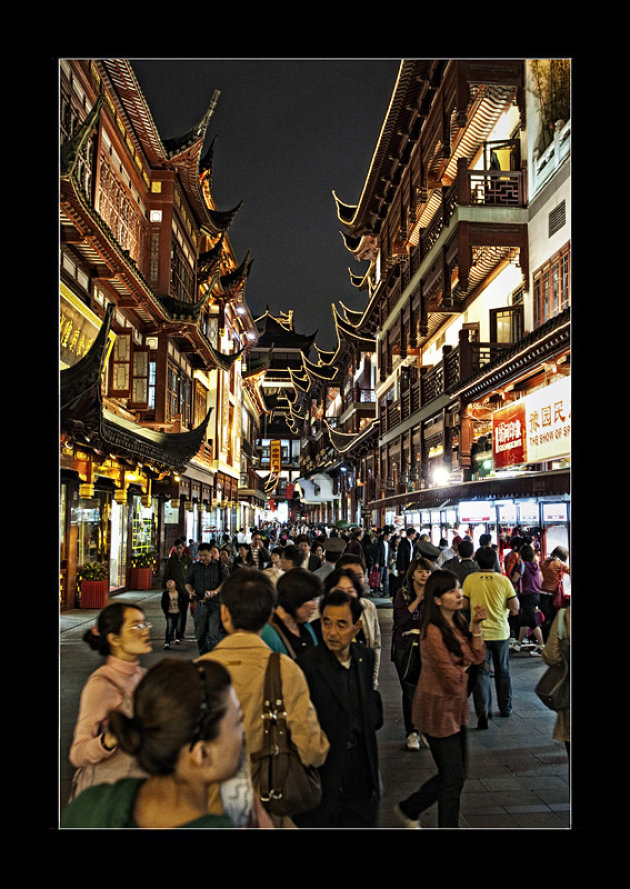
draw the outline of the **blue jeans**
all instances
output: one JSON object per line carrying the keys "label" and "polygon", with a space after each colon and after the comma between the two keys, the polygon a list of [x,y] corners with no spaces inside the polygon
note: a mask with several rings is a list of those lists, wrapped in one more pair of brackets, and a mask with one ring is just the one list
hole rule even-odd
{"label": "blue jeans", "polygon": [[509,663],[509,639],[504,640],[485,640],[486,660],[480,666],[473,692],[473,699],[475,711],[477,717],[490,715],[492,707],[492,699],[490,673],[490,665],[491,659],[494,670],[495,683],[498,707],[501,715],[510,715],[512,708],[512,693]]}
{"label": "blue jeans", "polygon": [[401,810],[410,819],[417,820],[422,812],[434,803],[438,802],[438,828],[457,828],[459,824],[460,799],[466,776],[467,760],[466,730],[463,725],[458,733],[444,738],[426,736],[438,773],[427,781],[421,788],[399,804]]}
{"label": "blue jeans", "polygon": [[176,637],[177,629],[180,618],[180,613],[166,613],[166,623],[165,644],[170,644]]}
{"label": "blue jeans", "polygon": [[221,639],[220,600],[217,595],[211,601],[197,602],[194,615],[195,636],[197,641],[200,656],[212,650]]}
{"label": "blue jeans", "polygon": [[380,568],[380,580],[381,586],[384,596],[389,596],[389,572],[387,568]]}

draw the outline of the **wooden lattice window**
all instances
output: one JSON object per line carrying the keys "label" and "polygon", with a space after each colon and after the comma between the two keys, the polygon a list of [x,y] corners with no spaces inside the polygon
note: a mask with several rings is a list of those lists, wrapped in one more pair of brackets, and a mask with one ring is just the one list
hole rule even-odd
{"label": "wooden lattice window", "polygon": [[559,314],[570,305],[570,243],[568,243],[556,254],[533,274],[534,306],[534,326],[537,327]]}
{"label": "wooden lattice window", "polygon": [[191,421],[192,401],[192,382],[182,369],[173,363],[169,361],[167,373],[167,416],[169,421],[175,419],[176,415],[180,415],[182,424],[189,427]]}

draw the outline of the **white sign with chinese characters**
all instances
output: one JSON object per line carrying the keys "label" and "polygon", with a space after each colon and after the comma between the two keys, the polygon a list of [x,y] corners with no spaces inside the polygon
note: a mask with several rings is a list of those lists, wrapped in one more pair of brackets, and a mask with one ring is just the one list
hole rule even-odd
{"label": "white sign with chinese characters", "polygon": [[533,393],[525,398],[526,406],[527,441],[527,462],[539,462],[569,455],[571,448],[571,387],[570,378],[568,377]]}
{"label": "white sign with chinese characters", "polygon": [[506,406],[493,414],[493,455],[495,469],[504,469],[528,463],[536,463],[569,456],[571,448],[571,384],[568,376]]}

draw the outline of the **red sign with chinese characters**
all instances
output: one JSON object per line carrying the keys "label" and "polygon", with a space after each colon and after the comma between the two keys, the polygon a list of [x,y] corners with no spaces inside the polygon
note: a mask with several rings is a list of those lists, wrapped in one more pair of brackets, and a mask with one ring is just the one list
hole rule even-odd
{"label": "red sign with chinese characters", "polygon": [[495,469],[501,469],[527,462],[526,451],[526,412],[523,400],[512,404],[508,407],[493,413],[493,456]]}

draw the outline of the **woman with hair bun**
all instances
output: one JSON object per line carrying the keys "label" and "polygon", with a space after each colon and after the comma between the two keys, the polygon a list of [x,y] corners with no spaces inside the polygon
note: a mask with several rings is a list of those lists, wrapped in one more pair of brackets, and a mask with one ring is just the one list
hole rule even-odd
{"label": "woman with hair bun", "polygon": [[119,601],[106,606],[99,615],[96,624],[84,634],[84,641],[106,659],[104,664],[91,674],[81,693],[79,712],[69,756],[70,761],[76,769],[72,784],[71,799],[87,787],[97,783],[112,783],[122,776],[143,774],[132,758],[119,749],[115,738],[109,729],[108,718],[110,711],[119,710],[131,716],[133,692],[146,672],[139,662],[141,656],[152,651],[149,636],[150,625],[146,622],[142,611],[131,604]]}
{"label": "woman with hair bun", "polygon": [[221,664],[209,660],[195,663],[167,657],[150,669],[137,687],[134,696],[134,717],[129,717],[119,710],[110,714],[110,726],[122,750],[137,759],[147,776],[123,778],[114,783],[88,788],[70,804],[61,817],[61,828],[232,828],[236,826],[231,816],[209,812],[209,790],[211,785],[227,781],[236,775],[242,762],[244,735],[241,710],[226,669]]}

